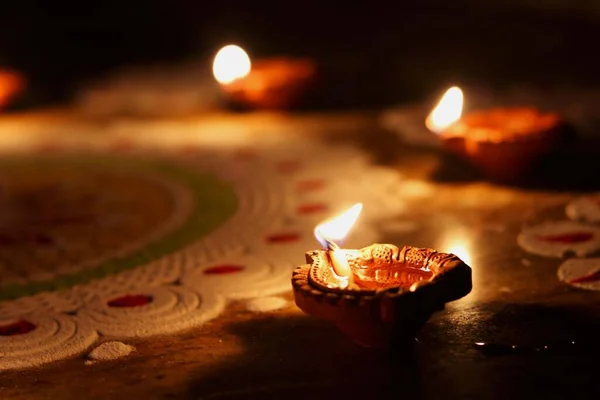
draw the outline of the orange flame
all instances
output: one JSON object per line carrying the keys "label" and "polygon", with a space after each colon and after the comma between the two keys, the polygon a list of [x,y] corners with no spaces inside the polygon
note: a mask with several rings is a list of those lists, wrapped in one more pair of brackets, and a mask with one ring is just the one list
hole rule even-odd
{"label": "orange flame", "polygon": [[323,222],[316,227],[314,233],[317,240],[325,247],[327,247],[327,241],[332,242],[339,245],[346,237],[359,217],[363,207],[361,203],[358,203],[347,210],[335,217]]}
{"label": "orange flame", "polygon": [[[330,248],[330,256],[332,264],[333,275],[340,287],[345,288],[353,283],[353,274],[346,258],[346,251],[337,247],[346,237],[354,225],[362,210],[362,204],[358,203],[339,215],[320,224],[315,228],[314,233],[317,240],[325,247]],[[334,244],[335,248],[331,249],[330,243]]]}

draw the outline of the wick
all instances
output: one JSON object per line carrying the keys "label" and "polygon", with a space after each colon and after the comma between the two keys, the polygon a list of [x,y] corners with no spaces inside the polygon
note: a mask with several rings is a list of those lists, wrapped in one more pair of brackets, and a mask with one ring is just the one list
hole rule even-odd
{"label": "wick", "polygon": [[336,250],[340,250],[340,246],[336,244],[336,243],[325,238],[324,240],[326,244],[327,250],[333,251]]}
{"label": "wick", "polygon": [[[342,288],[347,288],[353,286],[354,282],[353,277],[353,273],[348,263],[342,250],[339,245],[334,242],[327,239],[324,239],[330,258],[332,265],[332,272],[334,276],[339,283]],[[343,256],[343,260],[337,259],[339,258],[333,255],[337,253],[337,254]]]}

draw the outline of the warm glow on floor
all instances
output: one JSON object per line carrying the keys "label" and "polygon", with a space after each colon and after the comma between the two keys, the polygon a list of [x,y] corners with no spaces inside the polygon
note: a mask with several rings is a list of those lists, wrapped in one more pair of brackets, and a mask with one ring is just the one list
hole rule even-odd
{"label": "warm glow on floor", "polygon": [[470,266],[472,261],[471,259],[470,252],[467,247],[463,244],[459,242],[455,244],[444,250],[445,252],[454,254],[457,256],[468,265]]}

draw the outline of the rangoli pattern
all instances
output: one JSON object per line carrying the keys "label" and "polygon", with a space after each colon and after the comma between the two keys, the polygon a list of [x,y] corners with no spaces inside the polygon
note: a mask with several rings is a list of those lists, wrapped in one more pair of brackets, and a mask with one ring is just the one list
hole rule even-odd
{"label": "rangoli pattern", "polygon": [[310,140],[277,144],[219,148],[185,144],[166,149],[130,142],[126,145],[116,140],[101,148],[57,141],[37,145],[35,154],[30,150],[10,156],[0,164],[0,370],[29,367],[80,354],[99,341],[170,334],[217,318],[232,300],[255,301],[292,290],[290,279],[293,269],[304,262],[304,252],[319,247],[312,233],[316,223],[360,201],[365,205],[359,228],[348,239],[346,246],[359,248],[379,240],[375,222],[401,213],[404,205],[393,195],[404,182],[396,171],[375,167],[364,153],[350,146],[330,146]]}

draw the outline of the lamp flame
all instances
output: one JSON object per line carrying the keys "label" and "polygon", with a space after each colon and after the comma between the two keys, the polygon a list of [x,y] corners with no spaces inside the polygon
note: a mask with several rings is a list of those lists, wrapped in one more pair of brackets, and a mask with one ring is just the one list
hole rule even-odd
{"label": "lamp flame", "polygon": [[339,215],[320,224],[315,228],[314,233],[316,239],[320,242],[322,246],[328,249],[332,265],[332,285],[344,288],[353,285],[353,274],[346,257],[346,252],[339,247],[354,225],[362,210],[362,204],[358,203]]}
{"label": "lamp flame", "polygon": [[246,77],[251,72],[251,62],[247,53],[240,47],[236,45],[228,45],[219,50],[213,61],[213,75],[218,82],[222,84],[228,84],[238,79]]}
{"label": "lamp flame", "polygon": [[428,129],[435,133],[440,133],[455,122],[461,118],[464,98],[462,90],[458,87],[455,86],[448,89],[436,107],[431,112],[427,118],[425,123]]}
{"label": "lamp flame", "polygon": [[339,215],[320,224],[315,228],[314,233],[315,237],[323,247],[328,248],[332,245],[331,244],[341,245],[348,234],[354,225],[362,210],[362,203],[358,203],[353,206]]}

